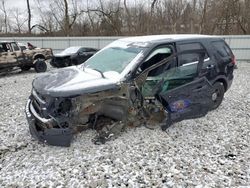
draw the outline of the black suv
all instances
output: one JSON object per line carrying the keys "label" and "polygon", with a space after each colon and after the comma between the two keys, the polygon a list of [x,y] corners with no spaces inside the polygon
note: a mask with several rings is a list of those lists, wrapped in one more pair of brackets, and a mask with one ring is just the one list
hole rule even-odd
{"label": "black suv", "polygon": [[72,47],[66,48],[66,49],[59,53],[54,55],[50,63],[53,67],[62,68],[60,67],[65,67],[73,65],[78,65],[84,62],[89,58],[95,54],[98,50],[98,49],[84,47],[78,46],[74,46]]}
{"label": "black suv", "polygon": [[202,35],[157,35],[153,36],[147,36],[124,38],[115,41],[95,54],[82,65],[65,68],[47,73],[36,78],[33,82],[33,88],[26,107],[26,114],[29,124],[31,134],[40,141],[53,145],[69,146],[74,133],[87,128],[97,129],[98,134],[94,141],[95,143],[104,142],[121,131],[124,127],[134,125],[134,126],[143,125],[147,126],[160,125],[164,130],[174,123],[186,119],[204,116],[208,111],[216,108],[221,104],[224,94],[231,85],[233,78],[233,72],[235,64],[235,58],[229,47],[222,38]]}

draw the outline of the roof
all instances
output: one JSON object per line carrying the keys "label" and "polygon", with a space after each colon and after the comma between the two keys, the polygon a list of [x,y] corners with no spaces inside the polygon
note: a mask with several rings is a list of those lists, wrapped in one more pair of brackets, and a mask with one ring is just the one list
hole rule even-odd
{"label": "roof", "polygon": [[169,41],[186,40],[191,39],[208,38],[219,38],[216,36],[207,35],[191,34],[177,34],[175,35],[152,35],[142,36],[130,37],[119,39],[119,40],[123,41],[140,42],[148,42],[150,43],[160,41]]}

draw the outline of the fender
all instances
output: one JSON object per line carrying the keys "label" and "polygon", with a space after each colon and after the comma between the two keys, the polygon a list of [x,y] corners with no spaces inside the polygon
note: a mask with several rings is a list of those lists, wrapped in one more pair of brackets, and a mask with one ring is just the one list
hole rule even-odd
{"label": "fender", "polygon": [[45,55],[41,53],[35,53],[32,57],[33,60],[37,59],[36,58],[36,56],[43,57],[45,60]]}
{"label": "fender", "polygon": [[225,90],[225,92],[228,88],[229,83],[228,83],[226,75],[225,75],[221,73],[222,74],[220,74],[214,79],[210,81],[212,82],[210,82],[212,85],[216,82],[222,82],[224,86]]}

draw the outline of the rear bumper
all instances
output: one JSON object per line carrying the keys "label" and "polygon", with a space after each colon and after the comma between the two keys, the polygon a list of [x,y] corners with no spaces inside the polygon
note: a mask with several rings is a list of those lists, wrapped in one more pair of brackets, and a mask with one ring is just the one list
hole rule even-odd
{"label": "rear bumper", "polygon": [[[39,141],[50,145],[56,146],[60,146],[69,147],[72,139],[73,137],[73,133],[72,129],[68,128],[43,128],[47,126],[46,125],[55,123],[53,119],[46,119],[39,116],[36,112],[32,105],[32,99],[28,99],[25,110],[26,117],[29,125],[29,129],[32,136]],[[45,126],[41,126],[41,124],[43,125]]]}

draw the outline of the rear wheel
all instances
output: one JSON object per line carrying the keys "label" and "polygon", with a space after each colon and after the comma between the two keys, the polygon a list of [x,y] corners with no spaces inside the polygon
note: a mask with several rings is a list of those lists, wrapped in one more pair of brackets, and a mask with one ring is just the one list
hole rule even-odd
{"label": "rear wheel", "polygon": [[47,66],[44,60],[40,59],[37,59],[34,64],[34,68],[37,73],[44,72],[47,70]]}
{"label": "rear wheel", "polygon": [[223,83],[219,82],[216,82],[213,86],[214,89],[211,97],[212,101],[212,110],[218,108],[219,106],[222,102],[224,96],[225,90]]}

